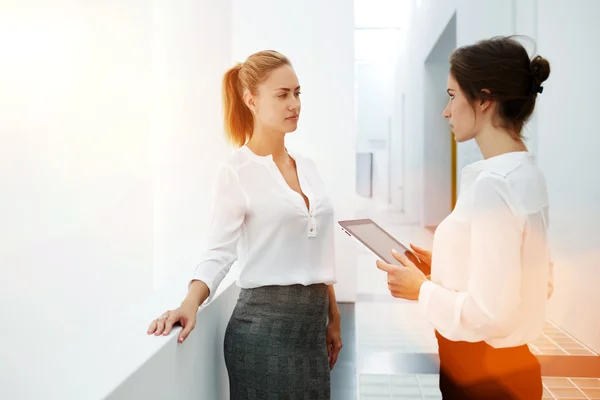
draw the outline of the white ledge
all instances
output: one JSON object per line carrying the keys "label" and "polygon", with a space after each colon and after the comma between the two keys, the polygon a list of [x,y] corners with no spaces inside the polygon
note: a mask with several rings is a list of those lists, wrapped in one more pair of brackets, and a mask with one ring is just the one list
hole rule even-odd
{"label": "white ledge", "polygon": [[173,284],[156,293],[142,310],[132,310],[120,321],[107,321],[107,330],[84,340],[81,350],[67,366],[67,371],[61,371],[57,389],[49,398],[65,399],[114,400],[176,398],[180,400],[204,398],[211,399],[224,398],[228,385],[223,355],[223,338],[225,329],[239,293],[234,274],[229,274],[222,282],[213,300],[199,309],[195,328],[182,345],[177,340],[181,327],[174,328],[168,336],[147,335],[149,322],[165,311],[179,305],[187,291],[187,279],[175,279]]}

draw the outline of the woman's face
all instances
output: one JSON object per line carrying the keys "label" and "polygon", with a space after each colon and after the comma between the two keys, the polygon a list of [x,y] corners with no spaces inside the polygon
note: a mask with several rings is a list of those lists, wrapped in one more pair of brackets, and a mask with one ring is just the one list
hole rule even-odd
{"label": "woman's face", "polygon": [[461,142],[467,141],[474,138],[481,127],[477,124],[482,122],[482,118],[477,118],[477,112],[459,86],[452,74],[449,74],[447,82],[447,91],[450,98],[448,103],[443,112],[443,117],[448,119],[456,141]]}
{"label": "woman's face", "polygon": [[292,132],[297,129],[301,106],[300,97],[300,86],[295,72],[291,66],[283,66],[271,72],[267,79],[259,85],[256,96],[253,96],[249,107],[253,108],[256,122],[263,129],[284,133]]}

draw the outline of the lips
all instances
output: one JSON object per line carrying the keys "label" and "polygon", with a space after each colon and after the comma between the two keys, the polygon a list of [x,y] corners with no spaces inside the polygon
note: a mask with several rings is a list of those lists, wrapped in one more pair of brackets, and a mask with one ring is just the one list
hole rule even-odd
{"label": "lips", "polygon": [[297,120],[299,117],[299,115],[294,115],[296,116],[287,117],[286,120]]}

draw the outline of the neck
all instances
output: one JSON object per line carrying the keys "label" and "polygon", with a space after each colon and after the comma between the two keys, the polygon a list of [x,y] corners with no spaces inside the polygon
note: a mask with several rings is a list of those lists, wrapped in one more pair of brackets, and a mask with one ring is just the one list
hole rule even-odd
{"label": "neck", "polygon": [[484,129],[478,133],[475,139],[484,159],[486,159],[503,154],[512,152],[523,151],[527,151],[527,148],[521,139],[515,140],[508,131],[491,126]]}
{"label": "neck", "polygon": [[279,132],[269,131],[255,127],[252,137],[247,143],[247,146],[256,154],[262,156],[272,155],[272,157],[275,162],[288,160],[289,156],[285,148],[285,135]]}

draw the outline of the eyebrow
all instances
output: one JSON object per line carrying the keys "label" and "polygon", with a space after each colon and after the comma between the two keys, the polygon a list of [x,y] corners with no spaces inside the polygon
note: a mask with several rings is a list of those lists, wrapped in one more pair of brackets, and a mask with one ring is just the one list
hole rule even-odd
{"label": "eyebrow", "polygon": [[[282,90],[288,92],[292,89],[286,88],[277,88],[279,89],[275,89],[275,91],[280,90]],[[300,89],[300,86],[299,86],[294,89],[296,90]]]}

